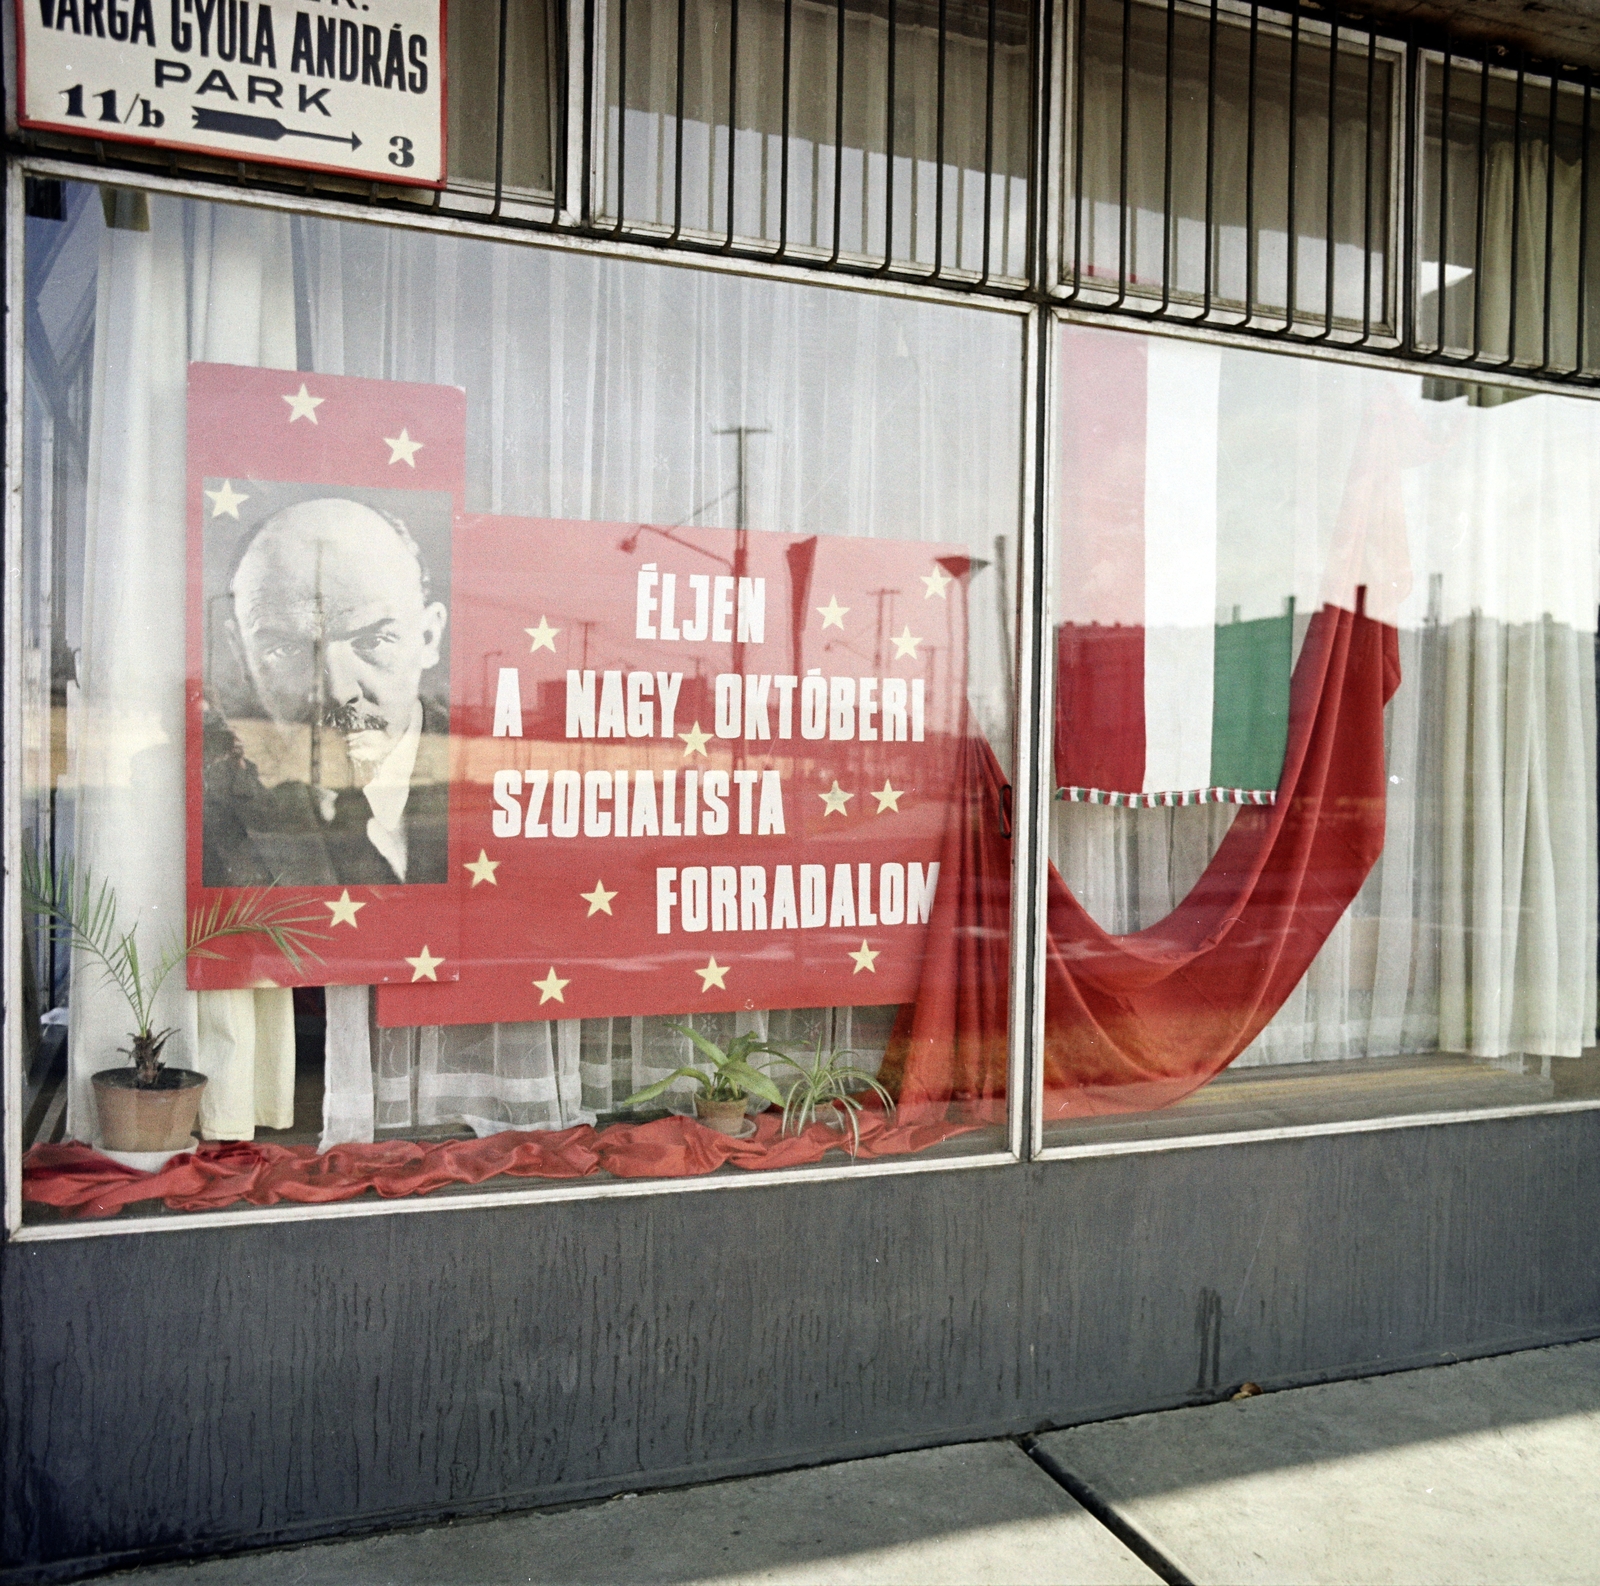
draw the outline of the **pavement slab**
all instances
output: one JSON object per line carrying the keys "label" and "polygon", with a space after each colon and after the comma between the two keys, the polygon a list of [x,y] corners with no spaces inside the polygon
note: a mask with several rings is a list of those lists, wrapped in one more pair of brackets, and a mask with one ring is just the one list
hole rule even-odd
{"label": "pavement slab", "polygon": [[1238,1401],[1084,1426],[1039,1437],[1041,1448],[1197,1586],[1225,1583],[1453,1586],[1600,1582],[1600,1343],[1584,1343],[1435,1368],[1267,1394]]}
{"label": "pavement slab", "polygon": [[133,1586],[509,1586],[513,1583],[569,1583],[573,1586],[801,1586],[824,1581],[836,1586],[1094,1586],[1149,1585],[1159,1579],[1012,1443],[999,1441],[961,1445],[616,1499],[558,1513],[531,1513],[320,1545],[120,1573],[107,1579]]}

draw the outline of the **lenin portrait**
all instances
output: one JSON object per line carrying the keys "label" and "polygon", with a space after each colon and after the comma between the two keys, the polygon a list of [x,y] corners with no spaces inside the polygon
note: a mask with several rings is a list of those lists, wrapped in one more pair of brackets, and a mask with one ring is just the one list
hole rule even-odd
{"label": "lenin portrait", "polygon": [[449,494],[209,479],[204,481],[203,775],[203,883],[206,887],[437,884],[447,880],[449,543],[452,503]]}

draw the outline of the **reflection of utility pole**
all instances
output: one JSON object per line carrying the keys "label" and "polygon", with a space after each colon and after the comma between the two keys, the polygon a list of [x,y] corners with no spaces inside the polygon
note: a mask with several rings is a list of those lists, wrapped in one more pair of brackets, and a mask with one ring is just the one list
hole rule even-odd
{"label": "reflection of utility pole", "polygon": [[768,428],[739,425],[713,430],[713,434],[720,436],[731,435],[737,437],[736,462],[736,530],[743,531],[748,529],[747,500],[748,438],[753,435],[763,435],[772,433]]}
{"label": "reflection of utility pole", "polygon": [[582,629],[580,668],[587,668],[587,663],[590,631],[596,624],[595,619],[573,619],[574,625]]}
{"label": "reflection of utility pole", "polygon": [[[736,537],[732,570],[737,613],[743,578],[747,575],[748,553],[748,515],[747,492],[748,468],[748,441],[751,436],[769,434],[771,430],[761,427],[738,425],[712,431],[717,436],[730,435],[736,436],[736,502],[735,521]],[[742,676],[744,668],[744,645],[738,636],[740,630],[736,616],[735,637],[732,653],[732,671]],[[735,765],[743,766],[742,740],[734,746]]]}

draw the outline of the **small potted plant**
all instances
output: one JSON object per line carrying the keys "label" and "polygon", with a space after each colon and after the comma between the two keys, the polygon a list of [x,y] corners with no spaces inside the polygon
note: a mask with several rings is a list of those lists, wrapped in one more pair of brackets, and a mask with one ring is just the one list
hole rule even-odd
{"label": "small potted plant", "polygon": [[850,1061],[856,1054],[849,1050],[834,1050],[825,1055],[820,1040],[809,1063],[784,1054],[782,1060],[797,1072],[783,1103],[783,1132],[799,1134],[814,1120],[843,1131],[848,1125],[852,1136],[852,1155],[859,1147],[859,1116],[864,1105],[858,1093],[868,1089],[882,1099],[887,1113],[895,1111],[893,1098],[871,1073]]}
{"label": "small potted plant", "polygon": [[695,1094],[696,1117],[706,1126],[724,1135],[737,1136],[743,1134],[748,1101],[753,1095],[780,1107],[784,1098],[769,1077],[749,1061],[757,1051],[784,1058],[782,1051],[766,1044],[757,1031],[735,1036],[725,1050],[690,1028],[675,1024],[670,1027],[687,1036],[711,1063],[711,1072],[696,1066],[681,1066],[663,1079],[636,1092],[625,1100],[624,1107],[633,1107],[660,1098],[679,1077],[690,1080],[698,1087]]}
{"label": "small potted plant", "polygon": [[158,993],[173,971],[192,957],[219,957],[211,945],[225,938],[256,936],[267,938],[297,971],[304,957],[317,957],[309,942],[322,933],[309,930],[310,917],[294,913],[294,903],[271,903],[265,891],[252,891],[196,911],[189,919],[182,942],[174,938],[149,966],[138,948],[137,925],[119,928],[117,894],[108,882],[96,887],[90,875],[68,862],[57,873],[41,867],[29,857],[23,865],[22,888],[26,907],[49,918],[51,932],[100,966],[106,982],[123,994],[134,1026],[130,1048],[120,1049],[132,1062],[92,1074],[103,1147],[110,1150],[137,1153],[172,1151],[189,1147],[206,1075],[164,1064],[161,1053],[175,1030],[153,1028],[153,1008]]}

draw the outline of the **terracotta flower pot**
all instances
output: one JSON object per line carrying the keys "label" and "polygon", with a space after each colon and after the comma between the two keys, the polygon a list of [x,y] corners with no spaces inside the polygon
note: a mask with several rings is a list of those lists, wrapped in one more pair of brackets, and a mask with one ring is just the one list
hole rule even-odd
{"label": "terracotta flower pot", "polygon": [[695,1097],[696,1115],[699,1121],[712,1130],[731,1136],[739,1136],[744,1129],[746,1114],[747,1098],[728,1100],[710,1100],[702,1094]]}
{"label": "terracotta flower pot", "polygon": [[153,1152],[189,1148],[206,1076],[194,1071],[168,1067],[161,1069],[156,1087],[140,1088],[134,1084],[135,1070],[130,1066],[105,1070],[92,1075],[100,1127],[101,1143],[110,1150],[126,1152]]}

